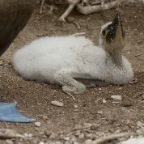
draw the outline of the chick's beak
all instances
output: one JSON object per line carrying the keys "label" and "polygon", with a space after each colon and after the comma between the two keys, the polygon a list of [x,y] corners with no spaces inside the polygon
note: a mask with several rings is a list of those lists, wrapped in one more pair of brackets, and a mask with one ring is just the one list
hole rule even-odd
{"label": "chick's beak", "polygon": [[119,39],[120,40],[124,38],[125,36],[123,29],[122,22],[121,21],[120,12],[118,11],[112,22],[112,24],[108,27],[108,31],[110,32],[108,32],[106,37],[106,41],[110,43],[111,41],[112,43],[112,41],[117,39],[118,40]]}
{"label": "chick's beak", "polygon": [[122,58],[121,54],[123,47],[124,49],[125,43],[125,36],[122,25],[120,14],[118,11],[112,22],[106,27],[105,32],[106,30],[105,34],[107,34],[103,37],[104,41],[103,43],[104,47],[106,50],[110,55],[112,59],[117,66],[121,66],[122,64]]}

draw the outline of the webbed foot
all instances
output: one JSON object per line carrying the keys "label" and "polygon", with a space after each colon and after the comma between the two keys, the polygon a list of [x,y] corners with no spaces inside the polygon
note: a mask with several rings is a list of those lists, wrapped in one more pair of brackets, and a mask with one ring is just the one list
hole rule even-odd
{"label": "webbed foot", "polygon": [[66,93],[79,94],[83,94],[86,90],[86,86],[83,84],[79,82],[72,77],[71,78],[70,74],[68,74],[65,70],[65,72],[63,71],[58,73],[57,72],[56,78],[57,82],[62,85],[62,90]]}

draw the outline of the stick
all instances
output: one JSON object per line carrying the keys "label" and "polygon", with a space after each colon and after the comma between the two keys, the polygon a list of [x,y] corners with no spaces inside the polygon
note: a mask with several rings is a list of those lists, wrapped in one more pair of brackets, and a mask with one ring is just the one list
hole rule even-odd
{"label": "stick", "polygon": [[73,34],[73,36],[77,36],[86,35],[86,33],[84,32],[79,32],[81,33],[77,33]]}
{"label": "stick", "polygon": [[62,15],[59,19],[59,21],[65,21],[65,18],[70,14],[73,9],[80,1],[81,0],[73,0],[73,1]]}
{"label": "stick", "polygon": [[43,12],[43,6],[45,2],[45,0],[42,0],[40,10],[40,14],[44,13]]}
{"label": "stick", "polygon": [[68,92],[64,92],[67,94],[72,97],[73,100],[76,101],[75,97],[70,93]]}
{"label": "stick", "polygon": [[92,142],[90,143],[93,144],[100,144],[110,140],[118,139],[119,138],[133,135],[135,133],[120,133],[116,134],[113,134],[108,136],[104,136],[95,140]]}
{"label": "stick", "polygon": [[80,5],[82,4],[77,4],[77,8],[79,12],[85,15],[86,15],[97,12],[103,11],[114,8],[115,7],[119,4],[120,1],[123,2],[124,0],[119,0],[119,2],[117,1],[110,2],[103,5],[104,6],[99,5],[85,6]]}
{"label": "stick", "polygon": [[24,136],[20,134],[16,133],[16,131],[11,129],[0,129],[0,138],[4,139],[13,138],[24,138]]}

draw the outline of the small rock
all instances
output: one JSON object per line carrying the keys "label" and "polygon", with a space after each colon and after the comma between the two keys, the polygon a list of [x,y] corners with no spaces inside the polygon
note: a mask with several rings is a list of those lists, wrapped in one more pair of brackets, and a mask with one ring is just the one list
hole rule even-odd
{"label": "small rock", "polygon": [[83,126],[85,127],[89,127],[93,125],[90,123],[84,123]]}
{"label": "small rock", "polygon": [[135,132],[139,135],[143,135],[144,133],[144,128],[141,128],[139,129]]}
{"label": "small rock", "polygon": [[3,66],[3,63],[0,62],[0,66]]}
{"label": "small rock", "polygon": [[103,101],[104,105],[107,101],[104,99],[102,99],[102,103]]}
{"label": "small rock", "polygon": [[46,144],[43,142],[39,142],[39,144]]}
{"label": "small rock", "polygon": [[90,130],[96,130],[97,128],[97,126],[95,125],[91,125],[90,128]]}
{"label": "small rock", "polygon": [[78,140],[77,139],[75,136],[71,136],[71,137],[70,141],[67,142],[70,142],[71,140],[72,143]]}
{"label": "small rock", "polygon": [[87,139],[84,143],[85,144],[91,144],[92,142],[92,140],[91,139]]}
{"label": "small rock", "polygon": [[65,105],[61,102],[54,100],[56,101],[51,101],[51,104],[55,106],[62,107]]}
{"label": "small rock", "polygon": [[57,141],[53,144],[63,144],[59,141]]}
{"label": "small rock", "polygon": [[78,137],[80,135],[80,131],[79,130],[75,132],[75,136]]}
{"label": "small rock", "polygon": [[41,135],[44,135],[46,133],[43,131],[39,131],[40,136]]}
{"label": "small rock", "polygon": [[4,141],[7,143],[5,144],[14,144],[13,141],[8,139],[9,140]]}
{"label": "small rock", "polygon": [[74,104],[74,108],[78,108],[78,105],[76,104]]}
{"label": "small rock", "polygon": [[133,103],[129,101],[123,101],[121,105],[121,106],[126,107],[134,106],[133,105]]}
{"label": "small rock", "polygon": [[99,114],[103,114],[103,111],[99,110],[101,111],[96,112]]}
{"label": "small rock", "polygon": [[27,138],[32,138],[33,134],[29,133],[31,134],[25,133],[24,132],[24,136]]}
{"label": "small rock", "polygon": [[34,144],[38,144],[39,143],[39,139],[32,139],[31,143]]}
{"label": "small rock", "polygon": [[113,95],[110,97],[114,100],[118,100],[121,101],[122,100],[122,96],[120,95]]}
{"label": "small rock", "polygon": [[92,133],[89,133],[85,134],[85,139],[91,139],[92,141],[93,137],[93,134]]}
{"label": "small rock", "polygon": [[39,131],[39,128],[37,127],[34,129],[37,131]]}
{"label": "small rock", "polygon": [[52,133],[49,138],[52,139],[56,139],[57,138],[57,134],[56,133]]}
{"label": "small rock", "polygon": [[80,144],[77,142],[73,142],[73,144]]}
{"label": "small rock", "polygon": [[83,139],[84,139],[84,134],[82,132],[78,137],[80,140]]}
{"label": "small rock", "polygon": [[144,127],[144,124],[142,122],[138,121],[137,124],[137,125],[139,128]]}
{"label": "small rock", "polygon": [[144,100],[144,92],[142,95],[142,100]]}
{"label": "small rock", "polygon": [[138,42],[137,40],[137,44],[139,44],[143,43],[143,40],[139,40]]}
{"label": "small rock", "polygon": [[35,124],[34,122],[35,126],[40,127],[41,126],[41,122],[35,122]]}
{"label": "small rock", "polygon": [[70,137],[65,137],[63,138],[65,141],[69,141],[70,139]]}
{"label": "small rock", "polygon": [[28,133],[24,133],[24,135],[27,139],[29,136],[29,134]]}
{"label": "small rock", "polygon": [[33,134],[31,133],[27,135],[29,136],[27,137],[32,138],[33,136]]}
{"label": "small rock", "polygon": [[51,136],[52,132],[48,131],[44,131],[44,134],[49,138]]}

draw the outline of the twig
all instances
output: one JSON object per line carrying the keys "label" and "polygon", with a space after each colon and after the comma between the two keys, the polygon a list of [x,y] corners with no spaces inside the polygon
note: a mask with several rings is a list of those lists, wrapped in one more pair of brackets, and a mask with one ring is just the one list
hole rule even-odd
{"label": "twig", "polygon": [[120,5],[118,4],[122,2],[125,0],[121,0],[117,1],[118,0],[104,4],[102,5],[104,6],[99,5],[85,6],[80,5],[82,4],[77,4],[77,8],[79,12],[85,15],[86,15],[97,12],[103,11],[114,8],[115,7]]}
{"label": "twig", "polygon": [[65,19],[70,13],[73,9],[80,1],[81,0],[73,0],[73,1],[69,6],[67,9],[59,19],[59,21],[65,21]]}
{"label": "twig", "polygon": [[20,134],[16,133],[16,131],[11,129],[0,129],[0,138],[4,139],[13,138],[24,138],[24,136]]}
{"label": "twig", "polygon": [[104,136],[93,141],[91,144],[100,144],[110,140],[118,139],[118,138],[130,136],[135,134],[133,133],[117,133],[119,134],[114,134],[106,136]]}
{"label": "twig", "polygon": [[86,33],[84,32],[79,32],[81,33],[77,33],[73,34],[73,36],[77,36],[86,35]]}
{"label": "twig", "polygon": [[66,136],[69,136],[73,134],[73,132],[77,131],[81,130],[79,131],[89,129],[89,127],[82,127],[80,128],[75,128],[72,130],[66,133]]}
{"label": "twig", "polygon": [[75,97],[70,93],[68,92],[64,92],[67,94],[72,97],[73,100],[76,101]]}
{"label": "twig", "polygon": [[40,8],[40,14],[44,13],[43,12],[43,8],[45,1],[46,0],[42,0]]}

